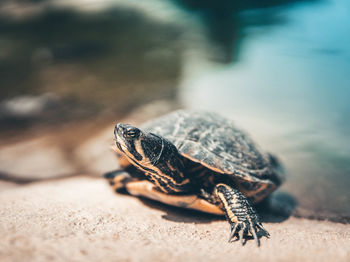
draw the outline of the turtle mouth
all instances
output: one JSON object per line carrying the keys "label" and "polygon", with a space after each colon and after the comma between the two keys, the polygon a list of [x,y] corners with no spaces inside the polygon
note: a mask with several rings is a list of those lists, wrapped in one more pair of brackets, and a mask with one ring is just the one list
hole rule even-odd
{"label": "turtle mouth", "polygon": [[125,148],[123,149],[121,144],[117,141],[115,141],[115,143],[118,148],[121,152],[125,153],[124,149],[125,150],[126,149],[124,145],[123,147]]}

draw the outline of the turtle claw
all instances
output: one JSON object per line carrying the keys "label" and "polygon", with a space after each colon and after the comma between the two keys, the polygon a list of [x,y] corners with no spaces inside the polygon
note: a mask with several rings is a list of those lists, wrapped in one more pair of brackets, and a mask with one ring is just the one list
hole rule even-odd
{"label": "turtle claw", "polygon": [[[230,235],[229,240],[228,242],[232,242],[238,240],[240,241],[242,245],[244,245],[246,241],[247,230],[246,226],[243,222],[239,222],[231,225],[231,231]],[[236,239],[233,238],[236,237]]]}
{"label": "turtle claw", "polygon": [[258,246],[260,246],[260,241],[258,235],[257,237],[257,233],[255,227],[252,225],[250,225],[249,231],[253,236],[254,240],[255,239],[257,247]]}
{"label": "turtle claw", "polygon": [[[264,236],[268,238],[269,238],[270,234],[264,228],[261,223],[255,223],[251,224],[247,221],[248,222],[238,222],[231,225],[231,231],[229,239],[229,242],[231,242],[239,240],[243,246],[246,242],[247,238],[252,237],[255,241],[257,246],[260,246],[260,241],[259,237]],[[252,236],[248,236],[248,231],[251,235]]]}
{"label": "turtle claw", "polygon": [[244,231],[245,230],[240,230],[239,233],[239,239],[242,245],[244,245],[243,239]]}
{"label": "turtle claw", "polygon": [[236,236],[237,232],[238,230],[239,232],[239,225],[237,222],[236,224],[232,224],[231,227],[231,231],[228,242],[232,242],[234,237]]}
{"label": "turtle claw", "polygon": [[267,230],[263,227],[261,223],[258,223],[257,226],[260,230],[259,233],[263,236],[267,237],[268,239],[270,236],[270,235]]}

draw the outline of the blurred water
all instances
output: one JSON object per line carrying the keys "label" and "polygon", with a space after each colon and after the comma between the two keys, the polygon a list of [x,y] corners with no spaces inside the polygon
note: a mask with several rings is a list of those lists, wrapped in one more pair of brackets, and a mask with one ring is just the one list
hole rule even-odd
{"label": "blurred water", "polygon": [[[255,138],[262,147],[271,151],[281,157],[286,166],[290,176],[284,188],[296,196],[300,207],[313,210],[317,213],[327,213],[333,216],[350,215],[350,102],[350,3],[345,0],[331,0],[312,3],[300,3],[285,9],[273,9],[269,11],[281,18],[286,22],[266,27],[257,25],[246,29],[245,45],[241,48],[239,61],[223,65],[213,65],[212,70],[208,70],[192,78],[183,79],[181,98],[186,107],[213,110],[232,118]],[[262,12],[261,10],[251,10],[240,14],[243,20]]]}

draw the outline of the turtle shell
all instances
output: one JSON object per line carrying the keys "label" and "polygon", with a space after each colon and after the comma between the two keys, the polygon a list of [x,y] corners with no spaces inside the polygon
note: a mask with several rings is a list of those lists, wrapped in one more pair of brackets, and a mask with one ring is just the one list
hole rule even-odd
{"label": "turtle shell", "polygon": [[248,136],[236,127],[233,121],[211,112],[179,110],[141,125],[141,129],[155,134],[164,137],[175,145],[182,156],[200,164],[218,173],[234,176],[238,180],[241,185],[245,183],[245,187],[249,192],[249,187],[265,184],[271,187],[271,191],[283,182],[284,178],[283,172],[276,158],[269,154],[262,152]]}

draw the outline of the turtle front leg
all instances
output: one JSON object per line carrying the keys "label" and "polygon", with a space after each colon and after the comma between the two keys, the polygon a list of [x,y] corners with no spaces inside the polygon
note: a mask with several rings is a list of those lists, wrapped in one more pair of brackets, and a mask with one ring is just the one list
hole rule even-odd
{"label": "turtle front leg", "polygon": [[137,181],[144,180],[146,179],[143,173],[136,168],[132,166],[129,166],[124,169],[120,169],[105,173],[103,178],[106,178],[113,189],[118,192],[119,191],[125,189],[127,189],[127,185],[131,183]]}
{"label": "turtle front leg", "polygon": [[124,170],[115,170],[104,174],[104,178],[106,178],[113,189],[114,190],[118,192],[119,191],[123,189],[126,189],[126,185],[131,182],[137,180],[137,179],[132,177],[129,173]]}
{"label": "turtle front leg", "polygon": [[226,184],[221,183],[217,184],[214,191],[216,196],[219,198],[222,203],[227,219],[231,225],[231,233],[229,239],[229,243],[235,237],[240,240],[242,244],[244,244],[243,239],[247,238],[249,232],[253,237],[259,247],[260,241],[259,239],[260,235],[264,236],[269,237],[269,233],[264,229],[261,223],[258,215],[253,207],[247,198],[238,190]]}

